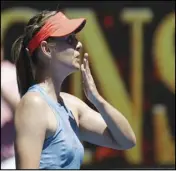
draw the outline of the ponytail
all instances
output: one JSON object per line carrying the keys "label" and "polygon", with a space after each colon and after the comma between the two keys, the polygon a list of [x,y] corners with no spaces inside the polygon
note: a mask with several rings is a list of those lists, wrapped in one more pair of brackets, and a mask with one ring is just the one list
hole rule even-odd
{"label": "ponytail", "polygon": [[23,42],[24,36],[21,36],[13,43],[11,53],[13,61],[14,60],[16,67],[17,80],[19,92],[21,97],[26,93],[30,86],[31,87],[35,83],[32,71],[32,67],[31,66],[29,57],[30,57],[27,52]]}
{"label": "ponytail", "polygon": [[40,64],[38,61],[37,55],[36,52],[38,51],[34,51],[32,56],[29,56],[28,52],[27,51],[26,46],[35,34],[37,33],[48,18],[56,14],[58,12],[56,11],[42,11],[42,12],[30,19],[26,27],[25,28],[24,35],[26,36],[21,36],[13,43],[11,51],[12,58],[14,61],[16,65],[16,70],[18,87],[21,97],[26,93],[29,88],[30,87],[35,84],[35,80],[33,76],[33,72],[32,67],[33,69],[35,68],[31,66],[34,64],[35,65]]}

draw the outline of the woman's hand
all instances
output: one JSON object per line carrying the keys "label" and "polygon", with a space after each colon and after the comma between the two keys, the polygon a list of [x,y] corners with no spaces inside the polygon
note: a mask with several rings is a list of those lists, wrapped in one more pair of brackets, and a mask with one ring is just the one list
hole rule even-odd
{"label": "woman's hand", "polygon": [[82,80],[83,84],[84,92],[88,100],[94,104],[100,96],[95,85],[93,78],[90,71],[88,58],[88,54],[86,53],[85,52],[83,60],[83,64],[81,64],[81,66]]}
{"label": "woman's hand", "polygon": [[82,80],[83,78],[84,91],[86,96],[90,102],[94,104],[100,115],[98,115],[95,111],[93,112],[83,105],[81,105],[85,107],[82,107],[81,112],[80,122],[81,128],[83,128],[82,134],[82,138],[87,141],[91,142],[92,137],[94,137],[94,142],[95,144],[122,150],[132,148],[136,143],[136,138],[134,133],[129,123],[126,118],[122,115],[120,111],[119,111],[111,105],[100,96],[97,90],[93,79],[90,70],[88,60],[88,54],[84,54],[83,64],[81,64]]}

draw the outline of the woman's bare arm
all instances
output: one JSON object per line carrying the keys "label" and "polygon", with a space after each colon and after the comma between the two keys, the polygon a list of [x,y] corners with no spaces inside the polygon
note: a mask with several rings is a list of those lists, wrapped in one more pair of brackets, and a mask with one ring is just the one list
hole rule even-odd
{"label": "woman's bare arm", "polygon": [[47,118],[45,114],[47,109],[45,109],[46,104],[44,104],[44,102],[39,96],[35,96],[33,93],[29,93],[23,97],[17,108],[15,115],[15,127],[16,135],[15,142],[16,164],[16,169],[37,169],[39,168],[40,158],[46,131],[47,127]]}

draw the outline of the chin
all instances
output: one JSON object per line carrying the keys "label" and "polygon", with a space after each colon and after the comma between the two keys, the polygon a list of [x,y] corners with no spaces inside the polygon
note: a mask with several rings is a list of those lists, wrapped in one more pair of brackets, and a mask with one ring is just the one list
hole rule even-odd
{"label": "chin", "polygon": [[74,66],[75,70],[80,70],[80,64],[75,64]]}
{"label": "chin", "polygon": [[75,61],[72,63],[74,68],[77,70],[81,69],[80,68],[80,62],[79,61]]}
{"label": "chin", "polygon": [[69,66],[69,72],[70,74],[76,72],[80,70],[80,68],[79,64],[73,64]]}

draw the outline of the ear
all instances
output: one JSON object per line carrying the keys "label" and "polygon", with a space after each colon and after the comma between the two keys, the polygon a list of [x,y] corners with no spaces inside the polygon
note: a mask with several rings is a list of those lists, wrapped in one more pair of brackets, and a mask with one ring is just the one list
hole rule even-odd
{"label": "ear", "polygon": [[51,52],[47,42],[46,41],[42,41],[40,44],[41,51],[49,58],[51,58]]}

